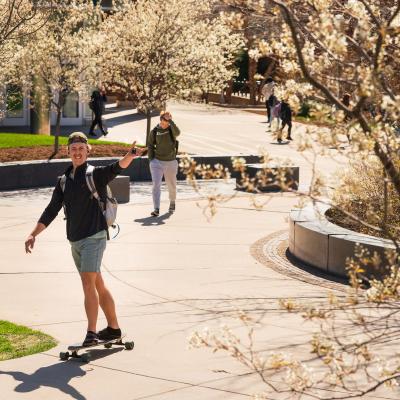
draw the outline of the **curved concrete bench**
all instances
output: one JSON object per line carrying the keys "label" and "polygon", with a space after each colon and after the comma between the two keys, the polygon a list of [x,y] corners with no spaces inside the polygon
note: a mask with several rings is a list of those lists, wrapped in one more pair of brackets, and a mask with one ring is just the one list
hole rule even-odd
{"label": "curved concrete bench", "polygon": [[[347,277],[346,268],[346,259],[355,257],[355,250],[358,243],[369,251],[372,256],[375,253],[379,255],[383,261],[386,259],[385,250],[395,248],[393,244],[390,240],[382,239],[354,232],[331,223],[325,217],[325,213],[330,207],[319,204],[315,208],[311,205],[299,210],[292,210],[290,214],[289,239],[289,251],[297,258],[303,262],[324,271],[343,277]],[[385,273],[384,268],[365,271],[369,276],[382,277]]]}

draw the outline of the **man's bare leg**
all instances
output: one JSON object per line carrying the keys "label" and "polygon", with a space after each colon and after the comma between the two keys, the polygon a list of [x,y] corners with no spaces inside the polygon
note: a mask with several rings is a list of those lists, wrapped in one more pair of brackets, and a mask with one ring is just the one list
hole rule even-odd
{"label": "man's bare leg", "polygon": [[84,301],[85,309],[88,321],[88,331],[96,332],[96,327],[98,315],[99,301],[98,294],[96,288],[96,278],[99,273],[93,272],[81,272],[81,277],[84,294]]}
{"label": "man's bare leg", "polygon": [[97,273],[96,282],[95,281],[97,291],[99,298],[99,303],[106,317],[107,321],[109,327],[115,329],[119,329],[119,326],[116,314],[115,303],[113,298],[110,292],[105,285],[101,273]]}

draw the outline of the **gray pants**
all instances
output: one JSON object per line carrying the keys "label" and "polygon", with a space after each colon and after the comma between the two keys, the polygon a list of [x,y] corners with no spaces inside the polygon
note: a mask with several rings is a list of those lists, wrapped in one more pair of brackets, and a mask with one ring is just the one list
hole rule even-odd
{"label": "gray pants", "polygon": [[160,209],[160,203],[161,189],[162,177],[164,176],[166,184],[168,189],[169,195],[169,201],[176,201],[176,185],[177,179],[176,179],[178,168],[178,164],[177,160],[167,161],[161,161],[155,158],[150,161],[150,169],[152,178],[153,186],[152,192],[154,208]]}

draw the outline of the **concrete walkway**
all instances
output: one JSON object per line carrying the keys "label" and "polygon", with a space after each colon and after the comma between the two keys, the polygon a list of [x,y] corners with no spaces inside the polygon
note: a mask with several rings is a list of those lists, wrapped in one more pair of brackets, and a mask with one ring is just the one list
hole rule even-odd
{"label": "concrete walkway", "polygon": [[[74,342],[82,340],[86,327],[81,284],[72,261],[61,214],[38,239],[33,254],[24,255],[23,242],[49,199],[49,191],[10,193],[0,198],[0,237],[2,260],[0,271],[0,295],[3,300],[2,318],[39,329],[54,336],[60,343],[57,347],[44,353],[0,363],[0,392],[3,399],[124,399],[135,400],[144,399],[165,400],[188,399],[223,400],[244,399],[264,389],[259,379],[223,353],[214,354],[205,349],[189,350],[187,337],[195,330],[218,328],[222,324],[227,324],[245,338],[245,331],[234,317],[240,309],[261,320],[257,330],[256,349],[265,351],[303,343],[311,330],[298,317],[280,312],[277,303],[278,299],[290,297],[317,301],[326,293],[326,286],[311,281],[289,278],[283,268],[293,268],[282,255],[274,254],[274,269],[262,261],[267,259],[272,237],[284,246],[287,212],[297,201],[293,195],[273,195],[265,208],[257,212],[251,205],[249,197],[241,195],[222,205],[211,223],[204,217],[201,207],[208,203],[197,194],[181,186],[176,214],[163,214],[157,219],[148,217],[151,206],[142,189],[136,197],[134,185],[131,203],[119,207],[121,232],[117,238],[109,242],[103,265],[104,278],[115,296],[122,328],[136,344],[134,351],[97,349],[92,351],[93,361],[87,365],[71,360],[64,362],[58,360],[58,353]],[[396,399],[395,394],[381,397],[374,395],[368,399]],[[332,289],[340,292],[343,288],[340,284],[330,283]],[[161,212],[166,211],[167,203],[163,200]],[[227,195],[234,193],[230,188],[223,189]],[[102,328],[105,320],[101,317],[98,328]],[[282,274],[275,269],[281,264]],[[276,394],[269,399],[281,399]]]}
{"label": "concrete walkway", "polygon": [[[82,340],[86,329],[86,323],[80,279],[75,269],[65,235],[65,224],[61,214],[38,239],[33,254],[24,255],[23,242],[51,197],[51,190],[47,189],[0,193],[0,243],[1,249],[0,278],[1,318],[39,329],[55,337],[59,342],[57,347],[44,353],[0,363],[0,399],[15,399],[140,400],[228,400],[245,399],[265,389],[259,378],[225,354],[204,349],[188,350],[188,338],[192,332],[207,327],[211,330],[226,324],[245,340],[247,332],[235,316],[243,309],[259,321],[256,331],[255,351],[264,351],[289,348],[299,356],[309,356],[296,346],[306,342],[312,330],[299,317],[281,312],[278,306],[279,299],[293,298],[316,302],[325,296],[327,289],[343,293],[343,286],[298,269],[286,259],[288,211],[299,201],[293,194],[261,195],[258,202],[267,202],[262,210],[255,210],[251,202],[252,196],[235,193],[232,183],[203,183],[203,194],[195,193],[185,182],[178,185],[177,211],[174,215],[163,214],[168,206],[164,192],[160,218],[150,218],[151,205],[149,184],[131,185],[131,203],[119,206],[118,219],[122,233],[108,243],[102,268],[105,279],[115,298],[122,328],[136,345],[134,351],[97,349],[92,351],[93,361],[87,365],[72,360],[60,362],[57,355],[70,344]],[[277,146],[265,128],[265,118],[245,111],[221,109],[209,106],[173,104],[170,108],[182,131],[181,149],[198,154],[257,153],[259,146],[264,146],[275,155],[289,157],[301,166],[301,183],[306,188],[311,177],[311,169],[292,144]],[[110,129],[109,139],[130,142],[134,140],[144,141],[144,119],[133,120],[122,111],[120,115],[107,116]],[[215,191],[234,198],[218,207],[217,215],[210,221],[203,214],[208,203],[203,195]],[[327,157],[319,165],[320,170],[333,171],[344,161]],[[368,399],[397,399],[398,392],[372,394]],[[281,396],[273,394],[268,399],[281,400]],[[102,313],[98,328],[105,325]],[[296,126],[294,138],[303,126]]]}
{"label": "concrete walkway", "polygon": [[[290,160],[293,164],[301,168],[300,179],[300,188],[306,190],[309,186],[312,177],[314,154],[309,151],[302,153],[297,152],[298,142],[300,135],[309,129],[318,131],[324,129],[302,124],[294,123],[293,132],[294,142],[285,141],[282,145],[278,144],[266,121],[266,116],[254,113],[247,109],[229,108],[210,105],[171,102],[168,107],[181,131],[179,151],[200,155],[253,154],[258,155],[265,151],[272,157]],[[140,143],[145,143],[146,121],[145,117],[134,110],[127,110],[111,109],[105,117],[109,130],[107,137],[101,137],[100,140],[110,140],[131,143],[135,140]],[[348,160],[333,150],[328,150],[323,157],[319,156],[315,160],[316,171],[328,175],[347,166]],[[158,123],[159,119],[156,115],[152,120],[152,127]]]}

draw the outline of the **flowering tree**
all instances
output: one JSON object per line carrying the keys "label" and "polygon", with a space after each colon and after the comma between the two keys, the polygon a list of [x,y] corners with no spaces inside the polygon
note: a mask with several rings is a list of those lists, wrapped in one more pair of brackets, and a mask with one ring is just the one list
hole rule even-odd
{"label": "flowering tree", "polygon": [[[357,163],[359,171],[374,171],[374,176],[382,176],[375,186],[383,188],[374,192],[374,204],[364,203],[363,218],[359,219],[351,209],[342,210],[344,214],[392,241],[394,247],[382,258],[359,247],[354,258],[347,263],[350,288],[339,295],[330,295],[327,300],[309,305],[287,299],[280,302],[282,309],[301,315],[305,320],[316,325],[315,332],[305,347],[313,356],[303,356],[300,347],[294,355],[288,351],[267,354],[254,348],[255,323],[251,322],[251,316],[240,316],[250,332],[248,346],[232,331],[227,328],[215,334],[211,332],[195,333],[190,341],[194,347],[207,347],[226,352],[259,375],[265,385],[265,392],[255,397],[260,399],[271,398],[271,392],[285,393],[290,398],[310,397],[320,399],[337,399],[360,398],[386,386],[397,388],[400,371],[400,356],[393,350],[400,345],[400,228],[390,216],[397,205],[400,192],[400,144],[398,134],[398,124],[400,117],[400,35],[400,5],[399,1],[369,0],[313,0],[305,2],[298,0],[272,0],[259,5],[258,12],[266,12],[266,7],[274,13],[273,23],[280,27],[278,35],[271,34],[267,41],[259,41],[256,50],[262,54],[274,54],[279,60],[288,80],[275,92],[279,98],[286,96],[295,111],[299,108],[301,94],[307,93],[325,100],[314,108],[313,112],[316,117],[328,116],[332,123],[331,129],[319,134],[309,134],[298,139],[299,151],[309,150],[321,154],[325,153],[327,148],[335,148],[352,162]],[[323,201],[329,187],[318,177],[314,177],[309,193],[302,193],[315,201]],[[356,198],[358,188],[349,186],[341,194],[350,205]],[[366,275],[366,270],[380,270],[382,277],[378,279]],[[348,186],[360,179],[371,179],[360,172],[358,177],[344,181]],[[341,207],[333,198],[331,204],[333,208]],[[343,96],[347,92],[350,96],[350,102],[344,101]],[[343,149],[343,142],[347,136],[350,142]],[[382,204],[380,214],[376,211],[377,203]],[[248,0],[234,0],[245,6]],[[282,378],[277,385],[277,377]]]}
{"label": "flowering tree", "polygon": [[147,117],[147,135],[150,130],[151,111],[162,107],[169,98],[189,98],[193,94],[202,90],[221,89],[226,81],[233,75],[232,65],[234,60],[234,54],[240,45],[239,35],[232,34],[219,18],[211,17],[209,1],[179,0],[139,0],[135,2],[123,1],[118,4],[113,15],[106,20],[103,29],[105,47],[102,56],[108,61],[104,66],[103,77],[113,88],[118,90],[137,103],[137,108],[143,110]]}
{"label": "flowering tree", "polygon": [[[15,74],[15,70],[12,68],[16,66],[14,59],[19,44],[40,29],[41,29],[48,19],[52,10],[52,1],[40,2],[42,1],[10,0],[0,0],[0,85],[5,87],[8,81],[7,77]],[[3,110],[0,110],[0,118],[4,115]],[[2,91],[0,91],[1,98]]]}
{"label": "flowering tree", "polygon": [[47,20],[53,5],[51,0],[46,2],[42,1],[10,0],[0,0],[0,49],[6,41],[20,39],[33,33],[42,27]]}
{"label": "flowering tree", "polygon": [[[248,73],[248,80],[250,99],[251,104],[257,104],[257,91],[256,78],[258,62],[261,53],[257,49],[257,44],[261,40],[269,36],[271,32],[277,27],[271,23],[271,13],[266,6],[260,8],[260,0],[249,0],[245,2],[233,0],[220,0],[216,8],[222,14],[225,21],[235,32],[239,32],[243,34],[245,41],[245,49],[247,50],[249,58]],[[275,63],[273,60],[270,64],[265,74],[267,78],[272,71]]]}
{"label": "flowering tree", "polygon": [[54,151],[51,157],[58,153],[61,115],[67,96],[72,93],[77,93],[81,96],[86,96],[90,87],[97,83],[97,52],[98,42],[95,35],[102,20],[100,7],[94,7],[92,3],[82,0],[73,0],[63,5],[59,5],[53,12],[51,17],[43,28],[30,37],[29,42],[25,43],[18,53],[17,57],[19,80],[28,91],[30,89],[35,79],[40,79],[45,88],[41,92],[44,101],[49,100],[57,114]]}

